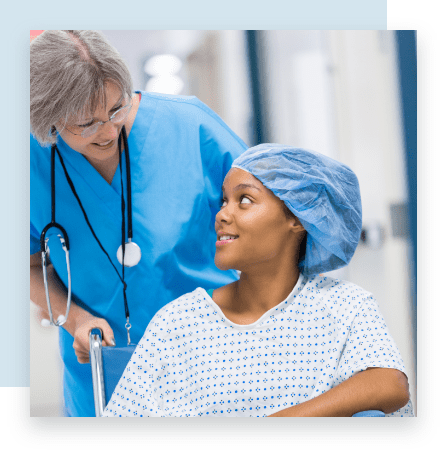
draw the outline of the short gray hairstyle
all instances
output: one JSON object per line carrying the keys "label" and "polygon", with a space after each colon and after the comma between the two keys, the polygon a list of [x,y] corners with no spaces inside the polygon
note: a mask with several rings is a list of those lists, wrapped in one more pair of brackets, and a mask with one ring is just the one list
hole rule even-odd
{"label": "short gray hairstyle", "polygon": [[30,119],[31,131],[42,146],[56,143],[56,136],[50,132],[57,122],[67,122],[71,119],[90,117],[99,106],[106,103],[105,83],[112,82],[126,95],[131,97],[133,89],[130,73],[124,61],[117,51],[99,31],[81,30],[53,31],[48,29],[32,41],[30,47]]}

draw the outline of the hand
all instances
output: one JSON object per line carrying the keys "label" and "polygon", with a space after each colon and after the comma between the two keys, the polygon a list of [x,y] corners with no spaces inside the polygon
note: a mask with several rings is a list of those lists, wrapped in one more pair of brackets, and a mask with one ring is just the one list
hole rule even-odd
{"label": "hand", "polygon": [[106,320],[92,316],[89,319],[84,321],[81,325],[77,326],[73,334],[74,340],[73,347],[79,363],[84,364],[90,362],[89,353],[89,339],[90,331],[94,328],[99,328],[102,332],[102,346],[115,346],[114,334],[113,331]]}

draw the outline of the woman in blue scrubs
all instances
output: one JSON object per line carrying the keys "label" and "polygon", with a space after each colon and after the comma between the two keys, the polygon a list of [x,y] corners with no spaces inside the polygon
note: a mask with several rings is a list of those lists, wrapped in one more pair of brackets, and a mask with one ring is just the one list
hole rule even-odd
{"label": "woman in blue scrubs", "polygon": [[[233,133],[215,113],[194,97],[161,95],[133,91],[129,71],[119,55],[100,33],[93,31],[46,31],[31,43],[31,61],[30,109],[31,115],[30,158],[30,279],[31,299],[48,318],[39,241],[41,232],[51,219],[51,145],[56,144],[91,226],[111,260],[103,252],[88,226],[82,210],[70,187],[58,156],[55,161],[55,190],[56,221],[65,228],[69,237],[72,291],[71,310],[67,321],[60,329],[60,350],[64,365],[64,395],[66,416],[94,416],[93,394],[88,352],[88,337],[91,327],[101,327],[106,345],[127,345],[126,319],[122,283],[117,273],[123,271],[115,253],[121,244],[121,178],[125,194],[127,187],[125,160],[120,174],[119,160],[123,142],[117,141],[124,126],[128,139],[131,176],[133,240],[140,246],[142,257],[137,265],[126,269],[125,276],[132,342],[138,343],[148,322],[163,305],[197,287],[216,288],[235,280],[237,273],[218,270],[213,261],[215,247],[214,218],[219,209],[223,179],[235,158],[246,149],[246,145]],[[51,265],[47,272],[53,316],[65,315],[68,282],[65,256],[56,237],[50,236]]]}

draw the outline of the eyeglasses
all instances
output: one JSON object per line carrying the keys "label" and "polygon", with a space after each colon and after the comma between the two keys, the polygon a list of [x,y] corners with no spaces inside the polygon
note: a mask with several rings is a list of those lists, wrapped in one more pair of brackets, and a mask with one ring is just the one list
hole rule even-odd
{"label": "eyeglasses", "polygon": [[95,134],[100,126],[106,124],[107,122],[111,122],[114,124],[118,124],[124,120],[128,115],[132,106],[132,101],[119,109],[106,121],[98,121],[90,125],[78,126],[70,126],[70,128],[65,127],[70,133],[81,136],[85,138],[89,137]]}

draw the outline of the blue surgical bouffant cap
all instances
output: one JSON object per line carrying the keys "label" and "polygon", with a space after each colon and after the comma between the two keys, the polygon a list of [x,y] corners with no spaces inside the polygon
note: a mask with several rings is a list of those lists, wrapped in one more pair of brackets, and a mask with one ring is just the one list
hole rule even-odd
{"label": "blue surgical bouffant cap", "polygon": [[307,233],[307,241],[304,259],[299,261],[299,268],[306,276],[338,269],[348,264],[352,257],[359,241],[362,225],[362,211],[359,184],[356,176],[350,168],[335,160],[318,153],[285,145],[273,144],[261,144],[247,150],[234,161],[232,166],[243,170],[253,175],[285,203],[292,213],[297,216]]}

